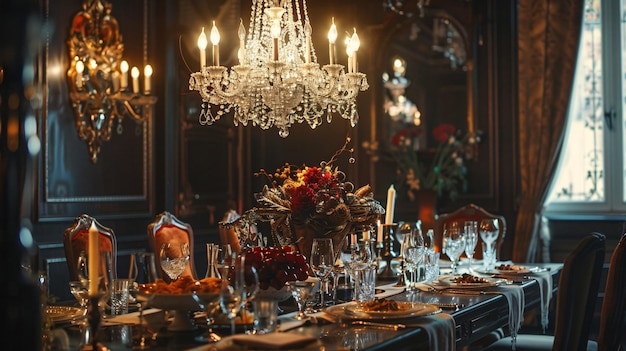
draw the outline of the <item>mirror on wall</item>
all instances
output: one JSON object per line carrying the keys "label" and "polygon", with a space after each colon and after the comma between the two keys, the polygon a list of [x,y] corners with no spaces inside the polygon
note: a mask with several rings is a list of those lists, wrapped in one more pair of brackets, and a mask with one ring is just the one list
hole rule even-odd
{"label": "mirror on wall", "polygon": [[380,135],[386,145],[390,144],[399,131],[412,136],[414,150],[422,150],[435,146],[431,131],[442,123],[451,124],[464,133],[473,132],[473,102],[472,79],[473,73],[472,52],[466,29],[459,21],[443,10],[426,9],[423,17],[417,16],[406,18],[390,31],[380,61],[382,65],[383,101],[384,121]]}

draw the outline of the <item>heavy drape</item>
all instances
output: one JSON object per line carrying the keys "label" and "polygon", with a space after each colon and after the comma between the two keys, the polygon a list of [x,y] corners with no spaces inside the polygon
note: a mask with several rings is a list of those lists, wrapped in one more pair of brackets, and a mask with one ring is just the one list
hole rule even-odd
{"label": "heavy drape", "polygon": [[535,262],[540,224],[540,212],[559,157],[575,69],[576,59],[580,38],[583,8],[583,0],[568,1],[564,0],[519,0],[519,49],[518,53],[519,95],[519,137],[521,188],[520,206],[516,222],[512,260],[516,262]]}

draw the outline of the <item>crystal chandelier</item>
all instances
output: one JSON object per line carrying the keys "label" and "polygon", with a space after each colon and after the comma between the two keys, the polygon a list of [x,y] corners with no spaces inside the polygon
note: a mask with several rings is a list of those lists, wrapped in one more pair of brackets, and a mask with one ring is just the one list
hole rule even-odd
{"label": "crystal chandelier", "polygon": [[312,28],[309,21],[306,0],[283,0],[277,5],[278,0],[252,0],[251,20],[248,32],[240,22],[238,33],[240,44],[238,55],[239,64],[229,69],[219,64],[219,33],[214,22],[210,34],[212,49],[212,65],[206,66],[206,49],[208,41],[203,28],[198,40],[201,70],[190,75],[189,89],[198,91],[203,101],[199,122],[203,125],[210,125],[227,113],[234,111],[234,124],[246,126],[250,123],[263,129],[268,129],[274,126],[279,129],[279,134],[282,138],[289,136],[289,129],[293,124],[306,122],[313,129],[321,124],[325,114],[327,122],[331,123],[333,112],[350,121],[353,127],[358,121],[356,99],[359,92],[368,89],[366,75],[358,71],[357,52],[360,44],[356,29],[346,39],[347,68],[337,62],[337,29],[333,21],[329,33],[329,64],[320,67],[311,39]]}

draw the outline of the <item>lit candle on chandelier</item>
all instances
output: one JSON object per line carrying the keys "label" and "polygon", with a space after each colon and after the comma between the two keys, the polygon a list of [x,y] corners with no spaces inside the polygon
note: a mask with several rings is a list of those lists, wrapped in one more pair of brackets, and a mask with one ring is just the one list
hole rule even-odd
{"label": "lit candle on chandelier", "polygon": [[245,38],[246,32],[241,19],[240,20],[240,24],[238,30],[238,35],[240,42],[240,46],[238,52],[238,57],[240,65],[244,65],[245,63],[245,54],[246,56],[245,49]]}
{"label": "lit candle on chandelier", "polygon": [[304,31],[305,33],[305,62],[307,63],[311,63],[311,53],[312,49],[311,40],[312,28],[309,22],[307,21],[305,25]]}
{"label": "lit candle on chandelier", "polygon": [[203,26],[202,29],[201,33],[198,38],[197,43],[198,46],[200,51],[200,67],[201,69],[205,67],[206,65],[206,48],[208,44],[207,38]]}
{"label": "lit candle on chandelier", "polygon": [[133,93],[137,94],[138,92],[139,94],[139,76],[140,72],[138,68],[136,67],[131,68],[132,84]]}
{"label": "lit candle on chandelier", "polygon": [[215,24],[215,21],[213,21],[213,26],[210,35],[210,39],[213,46],[212,45],[213,53],[213,66],[219,66],[219,47],[220,35],[218,30]]}
{"label": "lit candle on chandelier", "polygon": [[350,44],[352,47],[352,71],[350,72],[354,73],[358,72],[357,53],[360,46],[360,40],[356,32],[356,28],[354,28],[354,31],[352,36],[350,40]]}
{"label": "lit candle on chandelier", "polygon": [[271,26],[270,33],[273,39],[273,60],[278,62],[279,58],[279,38],[281,30],[280,23],[280,19],[274,19]]}
{"label": "lit candle on chandelier", "polygon": [[351,42],[351,38],[347,37],[345,42],[346,44],[346,53],[348,57],[348,62],[347,60],[348,65],[347,66],[348,68],[347,73],[351,73],[353,69],[352,66],[353,62],[352,58],[354,54],[353,47]]}
{"label": "lit candle on chandelier", "polygon": [[124,60],[125,61],[122,61],[120,65],[120,69],[122,74],[121,76],[121,80],[120,89],[125,91],[128,86],[128,74],[129,66],[128,62]]}
{"label": "lit candle on chandelier", "polygon": [[336,54],[335,51],[336,51],[335,44],[337,37],[337,30],[336,26],[334,22],[334,16],[332,19],[332,23],[330,29],[328,33],[329,45],[329,62],[331,65],[334,64]]}

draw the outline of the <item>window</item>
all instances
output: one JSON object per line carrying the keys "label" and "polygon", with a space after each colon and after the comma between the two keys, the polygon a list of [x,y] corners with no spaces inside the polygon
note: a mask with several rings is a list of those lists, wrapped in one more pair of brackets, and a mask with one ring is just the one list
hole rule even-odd
{"label": "window", "polygon": [[622,213],[626,210],[626,172],[625,166],[626,146],[621,140],[626,126],[622,117],[626,100],[622,86],[626,79],[626,63],[622,62],[623,53],[626,48],[626,13],[624,9],[626,0],[585,0],[581,41],[567,123],[561,161],[546,203],[546,214],[572,213],[606,215]]}

